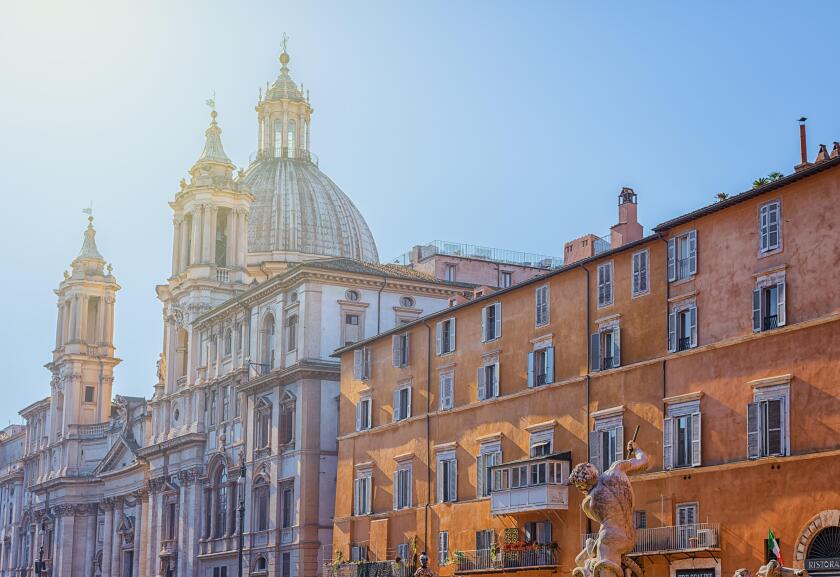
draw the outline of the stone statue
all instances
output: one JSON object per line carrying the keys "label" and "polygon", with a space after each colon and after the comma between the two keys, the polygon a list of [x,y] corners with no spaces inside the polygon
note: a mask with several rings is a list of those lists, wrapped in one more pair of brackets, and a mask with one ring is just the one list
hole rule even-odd
{"label": "stone statue", "polygon": [[159,358],[156,364],[157,382],[161,384],[164,383],[165,374],[166,370],[166,363],[164,354],[162,352],[159,354]]}
{"label": "stone statue", "polygon": [[804,571],[800,569],[795,569],[782,566],[777,560],[773,559],[766,564],[760,567],[756,574],[759,577],[781,577],[785,575],[794,575],[798,577],[804,576]]}
{"label": "stone statue", "polygon": [[607,471],[600,474],[595,466],[589,463],[578,464],[570,473],[570,482],[585,494],[581,507],[586,517],[600,524],[600,529],[595,539],[588,539],[585,547],[576,558],[576,567],[572,573],[573,577],[608,577],[604,572],[612,573],[616,577],[643,577],[642,571],[636,562],[627,556],[635,547],[635,530],[633,522],[634,494],[628,474],[643,471],[647,468],[648,456],[630,440],[627,445],[627,453],[633,457],[614,462]]}

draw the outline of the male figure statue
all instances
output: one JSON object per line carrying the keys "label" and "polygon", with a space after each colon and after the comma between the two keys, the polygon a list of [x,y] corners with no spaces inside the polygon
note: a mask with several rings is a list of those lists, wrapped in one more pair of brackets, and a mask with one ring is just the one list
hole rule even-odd
{"label": "male figure statue", "polygon": [[576,558],[577,567],[573,572],[573,577],[604,577],[602,571],[607,570],[617,577],[643,576],[641,570],[633,560],[624,556],[634,549],[636,537],[633,521],[634,495],[628,474],[646,470],[648,463],[648,456],[631,440],[627,445],[627,453],[633,457],[616,461],[604,472],[599,475],[597,468],[589,463],[578,464],[571,472],[569,481],[586,495],[581,505],[583,511],[586,516],[600,525],[600,530],[593,543],[589,543]]}

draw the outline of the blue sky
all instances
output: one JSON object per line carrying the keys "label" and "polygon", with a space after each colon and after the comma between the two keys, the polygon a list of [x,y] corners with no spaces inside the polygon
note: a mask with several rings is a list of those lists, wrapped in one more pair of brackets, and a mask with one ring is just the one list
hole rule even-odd
{"label": "blue sky", "polygon": [[415,244],[438,238],[560,256],[565,241],[589,232],[605,234],[615,219],[616,195],[622,186],[632,186],[639,195],[640,218],[646,227],[710,202],[719,191],[735,193],[748,188],[753,179],[776,169],[787,174],[798,160],[797,117],[808,115],[812,159],[818,143],[840,139],[840,86],[835,63],[840,5],[760,2],[406,1],[143,2],[6,0],[0,8],[4,31],[0,38],[0,156],[5,164],[2,188],[7,244],[0,296],[6,305],[0,345],[6,353],[0,423],[18,422],[17,410],[49,393],[49,373],[43,368],[54,344],[55,289],[81,245],[85,206],[93,201],[100,248],[121,284],[116,313],[117,353],[124,361],[117,371],[114,394],[150,395],[161,341],[161,308],[153,290],[171,270],[171,213],[167,204],[201,149],[209,112],[203,103],[215,89],[225,148],[236,164],[244,165],[256,144],[255,106],[258,88],[277,76],[280,38],[288,32],[292,77],[312,92],[312,149],[320,156],[322,169],[352,198],[369,222],[383,259],[393,258]]}

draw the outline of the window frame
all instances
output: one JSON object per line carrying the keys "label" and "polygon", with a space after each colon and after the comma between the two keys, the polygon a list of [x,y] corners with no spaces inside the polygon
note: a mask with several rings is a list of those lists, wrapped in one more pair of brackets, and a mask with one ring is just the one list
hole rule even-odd
{"label": "window frame", "polygon": [[[691,278],[697,274],[699,246],[697,240],[697,230],[693,229],[678,234],[673,237],[668,239],[667,257],[668,263],[667,269],[669,282],[678,282]],[[683,255],[680,247],[687,246],[688,255]]]}
{"label": "window frame", "polygon": [[614,270],[613,261],[612,260],[599,264],[597,268],[597,308],[605,308],[614,304]]}
{"label": "window frame", "polygon": [[[359,432],[372,429],[372,403],[373,401],[371,393],[365,393],[360,396],[356,406],[356,431]],[[365,415],[362,408],[367,404],[367,411]]]}
{"label": "window frame", "polygon": [[483,343],[492,342],[502,337],[502,306],[501,302],[496,302],[482,307],[482,333],[481,340]]}
{"label": "window frame", "polygon": [[354,489],[353,516],[362,516],[372,514],[372,484],[373,476],[371,468],[363,470],[357,470],[354,480]]}
{"label": "window frame", "polygon": [[[791,432],[790,421],[790,383],[786,382],[782,384],[754,388],[753,395],[753,402],[747,404],[747,453],[750,460],[779,456],[790,456],[790,436]],[[771,452],[769,445],[770,429],[767,422],[768,415],[764,414],[769,410],[770,403],[779,402],[779,452]],[[755,416],[750,415],[755,410]]]}
{"label": "window frame", "polygon": [[[697,467],[702,466],[702,413],[699,399],[672,403],[667,403],[666,416],[663,420],[663,469],[668,470]],[[686,461],[679,462],[678,427],[680,419],[686,419],[689,427],[687,440]]]}
{"label": "window frame", "polygon": [[[550,287],[548,283],[535,288],[535,326],[547,326],[550,322]],[[541,300],[541,293],[545,295]]]}
{"label": "window frame", "polygon": [[[449,354],[454,353],[456,349],[456,317],[451,317],[436,322],[436,350],[437,356],[443,356]],[[444,344],[446,347],[444,350]]]}
{"label": "window frame", "polygon": [[[619,414],[612,414],[594,418],[594,427],[590,434],[590,462],[594,465],[602,472],[608,469],[612,463],[623,458],[624,448],[624,432],[623,413]],[[609,458],[609,463],[605,463],[604,457],[606,453],[604,449],[604,433],[610,433],[614,431],[615,439],[615,445]]]}
{"label": "window frame", "polygon": [[[758,253],[760,257],[765,255],[774,254],[781,251],[783,247],[782,240],[782,224],[781,199],[776,199],[761,204],[758,209],[758,232],[759,242]],[[770,227],[772,226],[770,222],[773,208],[775,208],[776,224],[776,243],[771,245],[770,241],[771,231]],[[767,223],[763,223],[765,211],[767,215]]]}
{"label": "window frame", "polygon": [[411,460],[398,464],[394,472],[393,491],[394,510],[410,509],[413,505],[413,474]]}
{"label": "window frame", "polygon": [[[399,385],[395,388],[393,398],[394,402],[392,407],[393,411],[393,422],[399,422],[411,418],[412,410],[412,387],[410,381]],[[405,411],[403,411],[403,394],[405,391]]]}
{"label": "window frame", "polygon": [[[699,338],[698,319],[698,312],[696,303],[693,299],[674,304],[668,314],[668,351],[672,353],[685,351],[697,347]],[[685,336],[682,320],[683,315],[688,315],[689,334]],[[684,339],[688,339],[687,343]]]}
{"label": "window frame", "polygon": [[[477,380],[476,384],[477,400],[482,401],[499,397],[500,385],[500,366],[498,358],[493,358],[489,359],[485,359],[482,364],[477,370]],[[492,376],[492,383],[488,383],[488,376]]]}
{"label": "window frame", "polygon": [[[752,327],[753,333],[765,332],[786,326],[786,310],[787,292],[785,271],[769,274],[757,278],[752,299]],[[775,302],[776,306],[776,315],[767,315],[767,294],[775,288],[776,292]]]}
{"label": "window frame", "polygon": [[446,503],[457,502],[457,483],[458,479],[457,468],[457,458],[454,449],[447,451],[438,453],[436,460],[437,467],[436,474],[436,490],[438,503]]}
{"label": "window frame", "polygon": [[[646,295],[650,293],[650,252],[648,248],[632,253],[631,262],[632,262],[631,287],[631,295],[633,298]],[[642,266],[642,260],[644,260],[644,266]],[[642,283],[645,286],[642,288]]]}
{"label": "window frame", "polygon": [[[447,371],[439,373],[439,410],[443,411],[452,409],[454,405],[454,371]],[[444,382],[448,383],[447,387],[448,391],[444,394]]]}

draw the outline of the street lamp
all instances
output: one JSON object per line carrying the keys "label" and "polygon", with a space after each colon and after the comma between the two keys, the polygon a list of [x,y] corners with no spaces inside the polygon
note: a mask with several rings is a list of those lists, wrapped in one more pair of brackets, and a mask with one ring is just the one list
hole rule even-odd
{"label": "street lamp", "polygon": [[246,469],[244,453],[240,453],[240,474],[237,482],[239,498],[239,505],[238,509],[239,517],[238,561],[238,577],[243,577],[243,557],[244,535],[245,496],[245,485]]}

